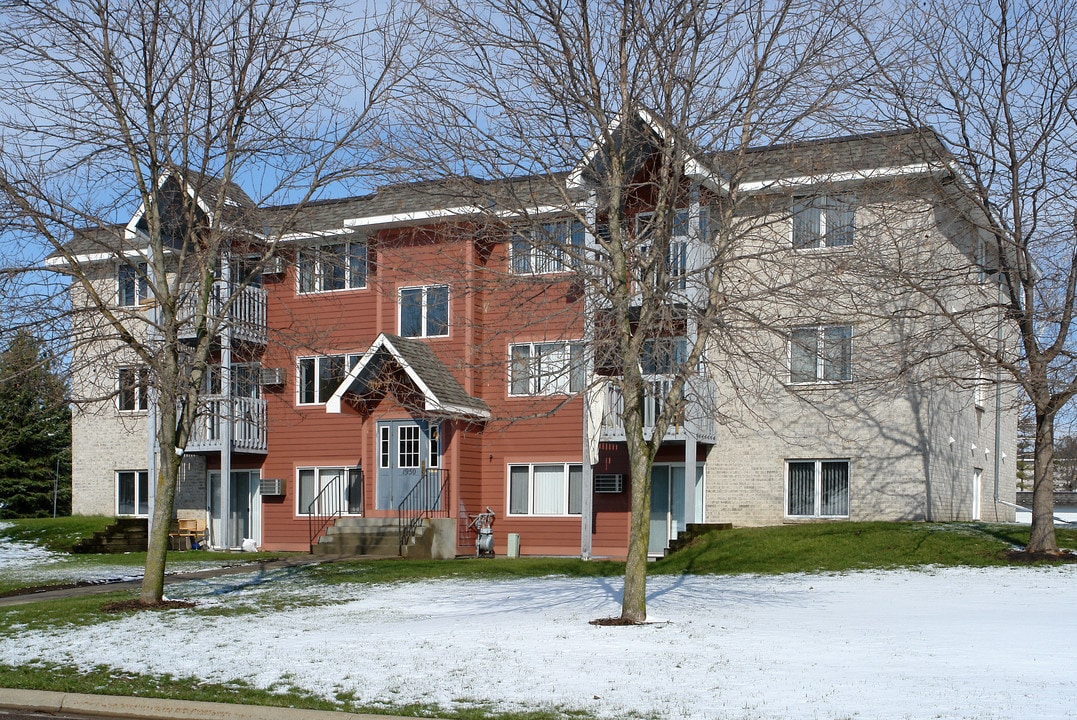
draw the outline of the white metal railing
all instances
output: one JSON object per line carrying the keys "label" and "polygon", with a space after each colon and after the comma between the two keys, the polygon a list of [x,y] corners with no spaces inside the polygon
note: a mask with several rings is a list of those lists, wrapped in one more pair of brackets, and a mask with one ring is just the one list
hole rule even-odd
{"label": "white metal railing", "polygon": [[[267,341],[266,311],[266,292],[264,288],[255,286],[244,287],[230,299],[229,284],[219,281],[214,283],[207,312],[210,325],[217,324],[219,328],[229,323],[237,339],[263,344]],[[180,306],[180,317],[183,322],[181,337],[193,338],[195,325],[194,321],[196,301],[195,289],[191,287]],[[223,311],[224,305],[230,300],[227,317]]]}
{"label": "white metal railing", "polygon": [[[234,397],[232,401],[232,449],[243,451],[265,451],[267,447],[266,416],[266,400],[258,398]],[[202,396],[199,402],[199,412],[187,447],[188,451],[218,451],[224,449],[224,427],[229,418],[227,398],[223,396]]]}
{"label": "white metal railing", "polygon": [[[675,415],[666,433],[667,438],[675,438],[690,432],[703,439],[713,439],[715,430],[712,416],[697,398],[704,398],[702,402],[707,406],[714,395],[713,383],[701,378],[693,378],[686,384],[685,393],[686,398],[683,409]],[[644,434],[649,437],[653,432],[657,418],[661,415],[664,403],[672,384],[672,377],[658,375],[644,375],[645,390],[641,409],[643,418]],[[603,437],[612,440],[624,439],[623,417],[625,401],[623,395],[613,382],[608,382],[605,389],[606,394],[601,429]],[[693,418],[689,423],[686,418]]]}

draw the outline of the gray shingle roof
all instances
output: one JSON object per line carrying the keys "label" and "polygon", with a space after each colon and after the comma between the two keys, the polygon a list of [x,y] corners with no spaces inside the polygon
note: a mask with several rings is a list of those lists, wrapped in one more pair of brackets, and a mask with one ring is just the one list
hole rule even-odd
{"label": "gray shingle roof", "polygon": [[[746,182],[894,167],[926,162],[936,162],[950,155],[936,134],[929,129],[901,129],[876,133],[812,140],[779,145],[749,148],[740,156],[734,152],[713,154],[711,158],[717,169],[742,170],[741,182]],[[740,168],[733,167],[742,163]]]}
{"label": "gray shingle roof", "polygon": [[362,394],[379,375],[387,362],[396,360],[382,341],[383,337],[399,355],[399,359],[419,378],[429,391],[427,398],[428,406],[443,409],[451,414],[465,414],[479,416],[489,416],[489,408],[483,400],[470,396],[429,346],[423,341],[384,333],[373,344],[375,356],[364,359],[363,366],[350,385],[349,391]]}
{"label": "gray shingle roof", "polygon": [[[383,186],[372,194],[293,205],[281,205],[256,209],[252,200],[234,183],[224,189],[236,205],[231,209],[257,232],[267,226],[272,233],[303,234],[345,228],[345,222],[396,215],[475,207],[490,211],[557,206],[582,199],[582,195],[568,195],[565,188],[566,172],[495,180],[466,177]],[[903,129],[876,133],[750,148],[742,152],[719,152],[702,157],[724,177],[737,174],[741,183],[910,165],[950,157],[942,142],[930,129]],[[68,246],[77,254],[108,251],[122,241],[122,225],[84,230],[76,235]],[[207,195],[220,189],[219,181],[197,175],[200,190]]]}

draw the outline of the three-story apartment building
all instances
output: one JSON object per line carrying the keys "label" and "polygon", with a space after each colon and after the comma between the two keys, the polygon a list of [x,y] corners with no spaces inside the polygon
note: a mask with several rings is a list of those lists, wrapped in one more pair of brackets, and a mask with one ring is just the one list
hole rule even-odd
{"label": "three-story apartment building", "polygon": [[[632,483],[620,415],[624,409],[610,365],[594,350],[601,312],[583,277],[602,225],[593,208],[593,191],[578,172],[489,182],[466,178],[386,187],[366,196],[261,210],[264,226],[289,216],[269,265],[234,251],[223,264],[219,293],[244,296],[230,305],[195,436],[187,446],[176,514],[207,520],[213,546],[237,547],[248,537],[266,549],[304,550],[342,516],[394,522],[415,516],[438,527],[440,556],[474,551],[467,520],[488,507],[496,514],[496,552],[517,536],[522,554],[622,557],[626,552]],[[1012,520],[1016,414],[993,397],[1004,388],[959,369],[945,375],[912,361],[914,338],[945,344],[945,333],[926,332],[917,300],[880,275],[892,263],[916,261],[966,269],[954,303],[992,291],[977,230],[954,214],[937,181],[946,164],[926,154],[912,133],[896,132],[753,150],[737,191],[750,198],[740,213],[754,228],[727,269],[731,305],[751,323],[725,317],[655,458],[651,481],[651,551],[659,555],[688,523],[764,524],[841,519]],[[109,371],[76,376],[73,436],[75,513],[148,514],[154,415],[142,370],[117,346],[104,346]],[[707,270],[718,205],[728,191],[720,157],[699,157],[674,216],[668,266],[675,281]],[[673,318],[668,329],[650,342],[641,370],[650,388],[642,406],[645,427],[654,425],[672,369],[694,336],[693,320]],[[144,313],[138,265],[101,254],[97,283],[122,306]],[[631,226],[644,228],[649,209],[644,202],[629,208]]]}

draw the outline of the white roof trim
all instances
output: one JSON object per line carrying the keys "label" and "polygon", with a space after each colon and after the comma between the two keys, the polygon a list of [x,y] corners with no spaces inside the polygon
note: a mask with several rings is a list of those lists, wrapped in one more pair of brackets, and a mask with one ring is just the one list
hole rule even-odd
{"label": "white roof trim", "polygon": [[277,238],[278,242],[286,243],[331,238],[353,233],[354,231],[348,227],[342,228],[333,228],[309,232],[301,232],[288,233]]}
{"label": "white roof trim", "polygon": [[393,345],[385,333],[381,333],[374,341],[355,367],[351,369],[326,403],[326,412],[332,414],[340,414],[343,396],[381,348],[386,348],[423,394],[425,398],[425,409],[429,411],[439,411],[489,419],[491,412],[479,408],[450,405],[443,405]]}
{"label": "white roof trim", "polygon": [[899,166],[869,168],[817,175],[795,176],[746,182],[739,186],[740,190],[750,192],[792,187],[805,186],[892,177],[930,174],[944,169],[945,165],[941,163],[922,162]]}
{"label": "white roof trim", "polygon": [[343,223],[345,228],[378,226],[383,225],[405,224],[428,220],[434,220],[451,217],[467,216],[487,213],[487,210],[475,205],[467,205],[449,208],[390,214],[360,218],[345,219]]}
{"label": "white roof trim", "polygon": [[465,205],[451,208],[345,219],[342,228],[335,228],[322,231],[288,234],[280,237],[280,242],[293,242],[333,237],[352,232],[356,229],[406,224],[430,220],[485,215],[501,219],[525,218],[535,215],[549,215],[574,211],[580,208],[560,205],[542,205],[526,208],[498,210],[494,211],[490,209],[472,205]]}
{"label": "white roof trim", "polygon": [[[110,252],[101,252],[76,255],[71,258],[75,263],[82,264],[117,260],[121,257],[116,253]],[[46,267],[59,267],[66,266],[70,264],[67,258],[63,257],[51,257],[46,259],[44,263]],[[138,250],[128,250],[123,253],[123,257],[128,258],[134,258],[139,257],[143,259],[147,259],[146,254]]]}

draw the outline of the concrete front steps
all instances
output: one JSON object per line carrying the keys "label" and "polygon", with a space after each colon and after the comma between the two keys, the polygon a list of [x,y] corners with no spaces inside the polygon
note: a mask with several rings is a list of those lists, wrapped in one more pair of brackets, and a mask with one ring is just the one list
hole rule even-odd
{"label": "concrete front steps", "polygon": [[148,543],[148,520],[144,518],[117,518],[114,523],[106,527],[104,531],[95,532],[92,537],[81,540],[72,547],[72,552],[80,554],[103,553],[117,553],[146,551]]}
{"label": "concrete front steps", "polygon": [[395,518],[340,517],[327,529],[312,550],[314,555],[388,557],[396,557],[400,556],[398,520]]}
{"label": "concrete front steps", "polygon": [[360,556],[378,558],[406,557],[420,559],[440,558],[445,559],[454,557],[456,520],[452,519],[425,519],[416,529],[415,537],[403,549],[399,548],[399,519],[392,518],[340,517],[329,527],[312,549],[314,556]]}
{"label": "concrete front steps", "polygon": [[668,555],[686,546],[699,536],[711,532],[729,530],[733,527],[732,523],[687,523],[684,531],[679,533],[677,538],[671,541],[664,555]]}

